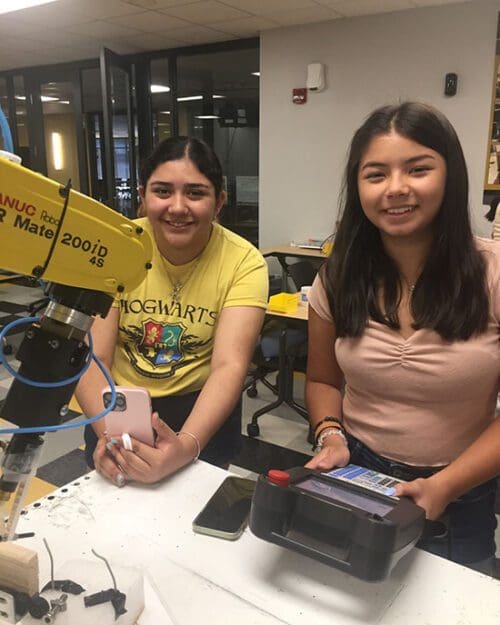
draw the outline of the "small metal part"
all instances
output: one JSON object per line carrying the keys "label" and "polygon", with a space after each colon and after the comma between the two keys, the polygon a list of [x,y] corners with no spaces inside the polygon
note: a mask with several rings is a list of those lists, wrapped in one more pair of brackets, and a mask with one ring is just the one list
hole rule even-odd
{"label": "small metal part", "polygon": [[[54,589],[60,591],[74,595],[79,595],[85,590],[82,586],[71,580],[65,579],[67,580],[54,580],[53,585]],[[52,588],[52,582],[49,581],[43,588],[42,593]]]}
{"label": "small metal part", "polygon": [[113,606],[115,613],[115,620],[127,611],[125,607],[126,595],[118,590],[115,577],[107,559],[99,554],[93,549],[91,549],[92,553],[98,558],[104,561],[113,581],[113,589],[98,592],[84,598],[85,607],[90,607],[110,601]]}
{"label": "small metal part", "polygon": [[115,593],[115,589],[109,589],[104,591],[100,591],[88,596],[84,596],[84,603],[85,607],[92,607],[112,600]]}
{"label": "small metal part", "polygon": [[[17,533],[13,535],[12,540],[18,540],[20,539],[33,537],[36,534],[33,532],[24,532],[22,533]],[[2,541],[2,537],[0,537],[0,542]]]}
{"label": "small metal part", "polygon": [[49,612],[50,606],[47,600],[43,597],[37,594],[31,597],[30,603],[28,611],[31,616],[36,619],[40,619]]}
{"label": "small metal part", "polygon": [[44,623],[50,624],[54,623],[59,613],[66,611],[67,607],[67,601],[68,595],[64,593],[57,599],[49,601],[51,607],[48,613],[43,618]]}
{"label": "small metal part", "polygon": [[86,608],[96,606],[110,601],[115,611],[115,620],[121,615],[127,612],[125,607],[126,599],[126,595],[118,590],[113,589],[109,589],[104,591],[100,591],[91,595],[84,597],[84,604]]}
{"label": "small metal part", "polygon": [[93,318],[75,309],[69,307],[55,301],[51,300],[47,306],[44,316],[58,322],[78,329],[84,332],[88,331],[92,325]]}
{"label": "small metal part", "polygon": [[111,602],[115,611],[115,620],[121,615],[126,613],[127,611],[125,607],[126,598],[125,594],[118,591],[114,591],[114,596],[111,600]]}

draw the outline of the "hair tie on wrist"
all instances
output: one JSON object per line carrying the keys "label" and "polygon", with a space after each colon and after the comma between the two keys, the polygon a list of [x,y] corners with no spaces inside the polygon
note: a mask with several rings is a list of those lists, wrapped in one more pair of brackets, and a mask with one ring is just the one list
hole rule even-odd
{"label": "hair tie on wrist", "polygon": [[194,462],[198,459],[201,452],[201,448],[200,443],[198,439],[195,435],[190,432],[182,430],[176,433],[177,436],[184,435],[186,435],[192,438],[195,442],[197,450],[196,454],[193,459],[192,461]]}

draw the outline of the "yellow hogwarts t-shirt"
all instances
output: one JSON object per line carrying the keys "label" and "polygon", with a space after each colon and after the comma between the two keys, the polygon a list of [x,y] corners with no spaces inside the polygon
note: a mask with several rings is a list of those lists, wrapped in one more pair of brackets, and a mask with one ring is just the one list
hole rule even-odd
{"label": "yellow hogwarts t-shirt", "polygon": [[[163,258],[155,246],[151,269],[142,283],[132,291],[121,293],[113,305],[120,308],[119,331],[112,372],[115,381],[118,385],[147,387],[153,397],[188,393],[201,389],[209,374],[213,343],[218,316],[223,308],[233,306],[254,306],[265,309],[267,305],[268,286],[267,265],[259,251],[247,241],[218,224],[214,224],[210,240],[200,257],[185,265],[175,266]],[[153,237],[152,229],[146,217],[136,221]],[[174,287],[176,283],[181,285],[175,298]]]}

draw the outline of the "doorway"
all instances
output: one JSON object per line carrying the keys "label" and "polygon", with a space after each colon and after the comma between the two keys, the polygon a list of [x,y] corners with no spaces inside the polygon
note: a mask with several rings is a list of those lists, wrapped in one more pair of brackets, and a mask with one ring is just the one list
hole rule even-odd
{"label": "doorway", "polygon": [[128,217],[134,217],[137,209],[136,178],[136,138],[137,134],[131,96],[132,92],[130,64],[121,57],[103,47],[99,66],[66,68],[50,67],[24,73],[23,89],[14,90],[14,100],[26,108],[26,134],[29,138],[28,151],[22,161],[30,168],[64,185],[70,180],[73,188],[94,198]]}
{"label": "doorway", "polygon": [[26,102],[27,110],[26,121],[29,138],[29,167],[64,185],[70,180],[73,188],[84,193],[88,193],[88,185],[85,168],[85,160],[83,150],[83,131],[81,121],[81,88],[78,70],[45,69],[25,75],[24,86],[25,94],[14,94],[14,99]]}

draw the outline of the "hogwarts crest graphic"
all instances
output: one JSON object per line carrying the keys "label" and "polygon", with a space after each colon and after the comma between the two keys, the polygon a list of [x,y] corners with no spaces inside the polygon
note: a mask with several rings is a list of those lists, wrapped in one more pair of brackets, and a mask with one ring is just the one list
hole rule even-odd
{"label": "hogwarts crest graphic", "polygon": [[175,371],[187,365],[197,359],[197,352],[211,341],[202,341],[197,336],[187,333],[187,327],[182,323],[161,323],[151,319],[144,320],[141,326],[134,325],[122,326],[119,329],[124,339],[124,347],[132,365],[137,372],[144,376],[154,378],[168,378],[175,374]]}

